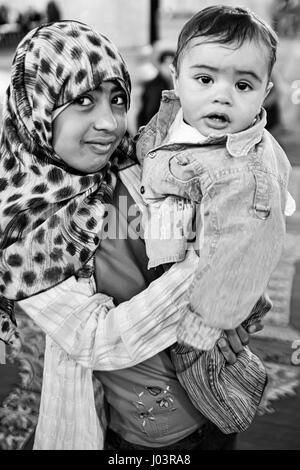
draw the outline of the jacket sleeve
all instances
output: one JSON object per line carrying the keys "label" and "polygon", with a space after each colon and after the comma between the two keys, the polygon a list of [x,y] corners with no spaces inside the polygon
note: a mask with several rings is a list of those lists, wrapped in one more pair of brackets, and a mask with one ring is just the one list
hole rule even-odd
{"label": "jacket sleeve", "polygon": [[212,348],[223,330],[236,328],[249,316],[253,307],[266,289],[269,279],[279,260],[283,247],[285,232],[285,220],[283,214],[285,201],[281,201],[281,190],[276,179],[264,172],[239,171],[215,181],[204,194],[203,201],[203,221],[202,219],[203,242],[198,263],[190,290],[190,301],[189,308],[180,321],[178,332],[178,340],[193,347],[206,350]]}
{"label": "jacket sleeve", "polygon": [[145,360],[168,347],[176,341],[176,328],[178,320],[185,310],[187,302],[186,295],[198,258],[192,250],[184,261],[175,265],[165,274],[150,284],[148,288],[128,301],[114,307],[111,298],[101,294],[93,294],[93,289],[88,279],[82,279],[78,281],[72,277],[50,290],[19,302],[20,307],[37,323],[40,328],[56,342],[66,353],[83,366],[94,369],[111,370],[129,367]]}

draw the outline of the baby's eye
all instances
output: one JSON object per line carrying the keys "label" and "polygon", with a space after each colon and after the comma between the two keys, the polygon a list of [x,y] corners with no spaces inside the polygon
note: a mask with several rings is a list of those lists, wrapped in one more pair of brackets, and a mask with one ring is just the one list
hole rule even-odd
{"label": "baby's eye", "polygon": [[122,93],[117,95],[116,95],[112,97],[112,104],[119,105],[126,105],[126,95]]}
{"label": "baby's eye", "polygon": [[197,76],[198,81],[200,81],[203,85],[207,85],[213,83],[213,79],[212,78],[208,76],[203,75],[198,77]]}
{"label": "baby's eye", "polygon": [[77,104],[81,106],[90,106],[88,105],[92,104],[92,98],[90,96],[86,95],[76,98],[73,102],[75,104]]}
{"label": "baby's eye", "polygon": [[245,82],[241,82],[243,81],[236,83],[237,88],[241,91],[247,91],[252,89],[251,85],[249,83]]}

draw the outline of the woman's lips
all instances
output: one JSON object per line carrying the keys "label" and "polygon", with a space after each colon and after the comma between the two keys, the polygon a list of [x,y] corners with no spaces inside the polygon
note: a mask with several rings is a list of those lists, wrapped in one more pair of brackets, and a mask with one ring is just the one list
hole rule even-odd
{"label": "woman's lips", "polygon": [[94,153],[100,154],[104,154],[108,152],[114,144],[115,142],[115,140],[111,140],[109,141],[87,141],[86,144],[91,148]]}

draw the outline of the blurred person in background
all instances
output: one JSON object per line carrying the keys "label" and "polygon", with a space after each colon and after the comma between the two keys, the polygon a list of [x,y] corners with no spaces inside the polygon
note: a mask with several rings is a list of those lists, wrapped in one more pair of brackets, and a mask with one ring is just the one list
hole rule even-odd
{"label": "blurred person in background", "polygon": [[61,19],[61,13],[57,5],[54,1],[50,1],[47,3],[46,10],[46,21],[49,22],[53,22],[60,21]]}
{"label": "blurred person in background", "polygon": [[8,8],[6,5],[2,4],[1,6],[0,4],[0,25],[7,24],[8,22],[9,13]]}
{"label": "blurred person in background", "polygon": [[16,21],[19,24],[20,30],[24,35],[33,28],[39,26],[43,21],[43,14],[39,11],[36,9],[32,7],[28,7],[25,11],[21,12],[18,13]]}
{"label": "blurred person in background", "polygon": [[174,56],[174,51],[170,50],[163,50],[158,54],[157,61],[157,75],[152,79],[144,83],[141,99],[141,106],[137,118],[137,125],[140,127],[147,124],[150,120],[157,112],[160,105],[161,95],[162,91],[171,89],[173,85],[170,69],[169,67],[173,60]]}

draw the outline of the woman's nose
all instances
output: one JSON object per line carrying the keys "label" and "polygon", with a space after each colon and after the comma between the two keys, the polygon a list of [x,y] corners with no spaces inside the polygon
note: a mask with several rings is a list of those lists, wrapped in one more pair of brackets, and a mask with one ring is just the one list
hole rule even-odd
{"label": "woman's nose", "polygon": [[102,102],[98,104],[95,110],[94,117],[94,128],[98,130],[104,130],[109,132],[113,132],[117,129],[118,125],[117,121],[110,103],[110,101],[106,100],[102,100]]}

